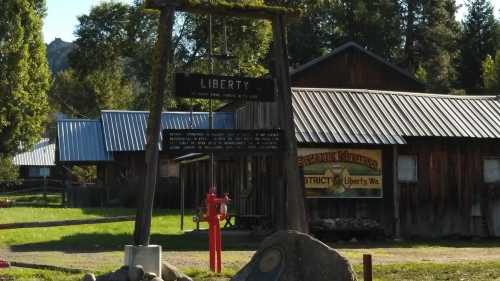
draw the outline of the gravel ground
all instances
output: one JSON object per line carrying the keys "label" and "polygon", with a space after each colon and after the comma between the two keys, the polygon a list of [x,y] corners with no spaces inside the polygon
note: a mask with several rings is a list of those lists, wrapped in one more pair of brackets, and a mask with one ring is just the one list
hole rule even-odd
{"label": "gravel ground", "polygon": [[[443,263],[479,262],[500,261],[500,247],[448,247],[432,246],[411,248],[403,247],[379,248],[375,247],[350,249],[339,249],[340,253],[344,255],[354,264],[362,263],[362,255],[368,253],[373,254],[373,263],[378,264],[391,264],[421,262]],[[0,251],[0,257],[8,260],[40,264],[47,264],[89,270],[99,270],[103,271],[119,267],[123,259],[123,251],[83,253],[70,253],[55,251],[32,252],[26,251],[17,253],[3,247]],[[185,270],[208,267],[208,253],[204,251],[163,251],[163,259]],[[249,261],[254,251],[223,251],[223,263],[226,268],[236,271]]]}

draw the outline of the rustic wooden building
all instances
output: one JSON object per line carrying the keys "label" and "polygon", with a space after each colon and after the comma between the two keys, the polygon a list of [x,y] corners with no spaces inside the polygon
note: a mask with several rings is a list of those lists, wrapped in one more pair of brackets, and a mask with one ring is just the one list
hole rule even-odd
{"label": "rustic wooden building", "polygon": [[356,43],[349,42],[334,49],[331,53],[315,59],[303,65],[298,67],[290,72],[292,86],[297,87],[334,88],[359,89],[389,90],[396,91],[423,92],[426,90],[424,84],[415,79],[415,77],[402,68],[388,62],[379,56],[367,50]]}
{"label": "rustic wooden building", "polygon": [[38,142],[37,142],[31,150],[18,154],[13,157],[13,164],[19,167],[20,178],[25,179],[39,179],[45,177],[57,177],[58,173],[55,162],[55,144],[50,142],[49,138],[43,138]]}
{"label": "rustic wooden building", "polygon": [[[99,204],[120,204],[126,206],[134,206],[144,182],[144,150],[147,118],[149,113],[144,111],[127,111],[103,110],[98,120],[64,119],[58,121],[57,162],[64,166],[85,165],[97,166],[97,182],[95,187],[102,189]],[[162,152],[160,147],[159,174],[155,206],[166,208],[176,208],[180,206],[179,168],[175,158],[182,155],[169,155]],[[169,128],[175,129],[208,128],[208,112],[163,112],[162,117],[162,130]],[[230,113],[214,113],[214,128],[227,129],[234,129],[234,115]]]}
{"label": "rustic wooden building", "polygon": [[[500,235],[500,197],[497,190],[500,186],[500,98],[496,96],[457,96],[365,90],[305,88],[293,88],[293,103],[296,135],[299,147],[299,164],[304,168],[305,196],[311,221],[318,218],[367,218],[381,223],[387,235],[438,237],[453,236]],[[249,103],[236,111],[237,128],[251,129],[276,128],[275,104]],[[263,188],[272,189],[272,185],[267,185]]]}

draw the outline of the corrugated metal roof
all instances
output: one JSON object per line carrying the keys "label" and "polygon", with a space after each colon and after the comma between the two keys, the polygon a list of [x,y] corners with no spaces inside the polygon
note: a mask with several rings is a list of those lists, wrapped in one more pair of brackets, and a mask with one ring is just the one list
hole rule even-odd
{"label": "corrugated metal roof", "polygon": [[[101,118],[103,126],[104,136],[106,147],[108,151],[140,151],[144,150],[146,135],[147,119],[150,112],[142,111],[119,111],[107,110],[101,112]],[[162,129],[208,129],[208,112],[162,112]],[[234,117],[233,113],[227,112],[214,112],[213,124],[215,129],[234,129]],[[160,144],[161,142],[161,133],[160,135]]]}
{"label": "corrugated metal roof", "polygon": [[22,153],[15,155],[13,159],[13,164],[17,166],[55,166],[55,144],[51,144],[48,138],[43,138],[34,146],[32,150]]}
{"label": "corrugated metal roof", "polygon": [[448,137],[471,138],[500,138],[500,96],[461,96],[367,90],[335,89],[293,88],[293,104],[296,134],[299,143],[348,143],[371,144],[406,144],[405,137]]}
{"label": "corrugated metal roof", "polygon": [[69,119],[57,121],[58,141],[58,145],[59,161],[64,162],[85,162],[108,161],[112,161],[112,154],[105,149],[104,140],[101,122],[97,120]]}

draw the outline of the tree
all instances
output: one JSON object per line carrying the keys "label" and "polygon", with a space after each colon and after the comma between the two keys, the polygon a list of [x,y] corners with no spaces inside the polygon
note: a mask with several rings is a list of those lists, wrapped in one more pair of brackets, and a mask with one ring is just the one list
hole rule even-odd
{"label": "tree", "polygon": [[361,0],[349,1],[345,0],[339,1],[319,1],[309,0],[302,2],[302,7],[305,12],[303,19],[299,22],[289,26],[290,54],[292,58],[292,64],[302,64],[324,53],[332,50],[339,45],[348,41],[354,41],[387,59],[396,61],[400,55],[402,38],[401,23],[401,6],[398,0],[377,0],[373,1]]}
{"label": "tree", "polygon": [[4,155],[0,155],[0,183],[4,184],[15,183],[17,178],[18,178],[19,171],[18,167],[14,166],[12,162],[12,158],[8,157]]}
{"label": "tree", "polygon": [[47,93],[50,81],[50,77],[42,34],[42,19],[45,12],[43,0],[18,0],[14,1],[0,1],[0,159],[5,159],[17,152],[28,149],[39,139],[44,128],[44,124],[48,112]]}
{"label": "tree", "polygon": [[483,81],[482,81],[485,90],[498,93],[500,90],[500,51],[497,51],[494,58],[488,54],[482,63],[482,77]]}
{"label": "tree", "polygon": [[431,92],[448,93],[451,89],[456,77],[456,72],[454,64],[457,54],[456,46],[457,40],[457,34],[459,34],[459,26],[455,19],[456,7],[454,0],[424,0],[422,8],[422,20],[420,24],[420,34],[418,34],[419,46],[419,56],[421,63],[427,74],[427,79],[428,87]]}
{"label": "tree", "polygon": [[132,102],[133,98],[133,92],[131,83],[124,79],[122,71],[120,67],[111,67],[102,69],[95,70],[83,77],[79,77],[77,73],[72,69],[66,70],[57,74],[55,78],[49,94],[49,98],[57,111],[70,115],[87,118],[94,118],[99,116],[101,110],[110,109],[127,109]]}
{"label": "tree", "polygon": [[466,2],[467,14],[463,23],[463,33],[460,41],[461,49],[459,68],[459,77],[461,86],[467,89],[483,88],[483,84],[481,80],[481,64],[488,55],[493,56],[498,45],[497,36],[498,25],[494,17],[493,6],[489,0],[470,0]]}

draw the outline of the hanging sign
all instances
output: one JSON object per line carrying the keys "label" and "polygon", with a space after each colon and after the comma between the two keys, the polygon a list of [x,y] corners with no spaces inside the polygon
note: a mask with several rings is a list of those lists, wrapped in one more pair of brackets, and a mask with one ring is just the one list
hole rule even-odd
{"label": "hanging sign", "polygon": [[217,129],[207,130],[209,129],[193,129],[189,130],[181,129],[164,129],[162,137],[163,137],[162,146],[163,151],[177,153],[191,153],[196,152],[200,153],[215,152],[273,152],[282,149],[282,134],[281,130],[239,130]]}
{"label": "hanging sign", "polygon": [[275,100],[275,89],[274,80],[267,78],[253,78],[229,76],[177,73],[175,79],[175,95],[182,98],[217,99],[245,100],[250,101],[260,101],[271,102]]}
{"label": "hanging sign", "polygon": [[298,150],[298,165],[302,167],[304,172],[305,196],[310,197],[354,198],[382,198],[382,154],[381,150],[369,149],[304,149]]}

